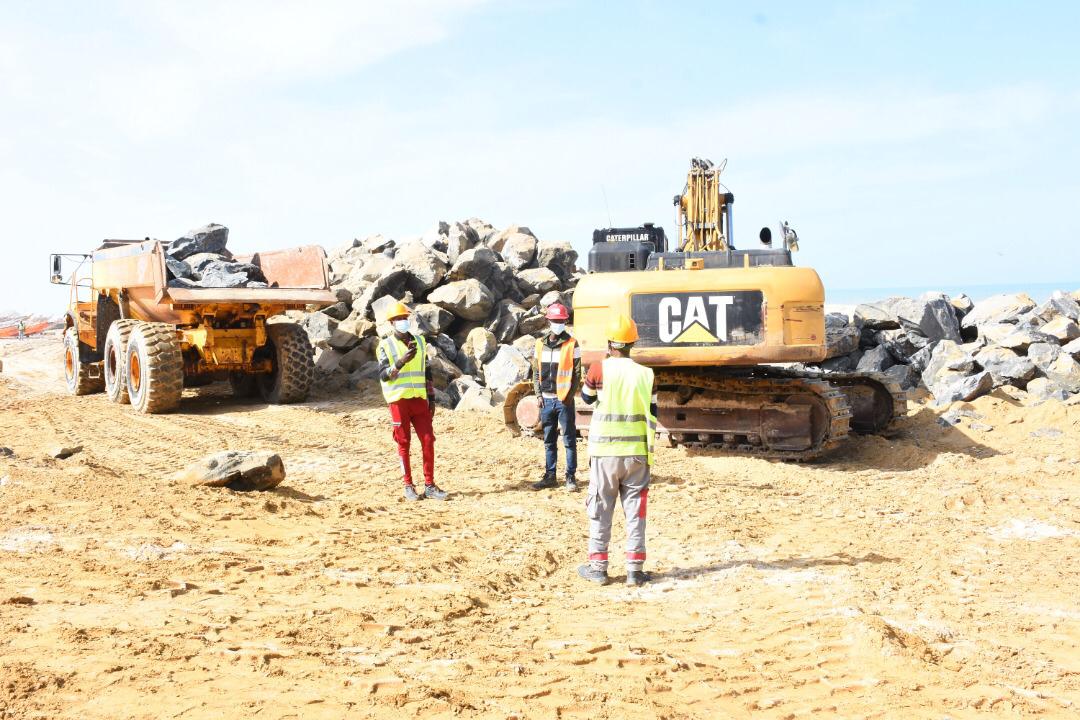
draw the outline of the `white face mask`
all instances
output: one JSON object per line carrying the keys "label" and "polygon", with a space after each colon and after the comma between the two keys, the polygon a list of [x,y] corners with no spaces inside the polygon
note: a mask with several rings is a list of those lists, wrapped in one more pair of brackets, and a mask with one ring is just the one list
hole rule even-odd
{"label": "white face mask", "polygon": [[407,319],[399,319],[393,321],[393,327],[397,332],[402,333],[408,333],[410,326],[410,321]]}
{"label": "white face mask", "polygon": [[565,323],[553,323],[555,322],[549,324],[549,327],[552,334],[557,335],[562,334],[565,329]]}

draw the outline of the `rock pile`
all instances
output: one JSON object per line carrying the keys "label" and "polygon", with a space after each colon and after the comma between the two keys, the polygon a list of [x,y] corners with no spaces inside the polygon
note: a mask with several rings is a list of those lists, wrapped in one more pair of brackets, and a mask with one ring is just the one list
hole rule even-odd
{"label": "rock pile", "polygon": [[413,331],[428,337],[428,360],[434,376],[437,402],[447,407],[489,408],[501,402],[509,388],[528,377],[535,341],[546,329],[545,308],[556,301],[570,306],[570,294],[582,272],[577,267],[577,253],[568,242],[540,241],[529,228],[513,225],[501,231],[476,217],[458,223],[441,222],[424,236],[397,241],[375,234],[329,253],[332,286],[339,302],[320,311],[297,317],[316,349],[316,368],[322,388],[353,386],[361,380],[378,378],[375,350],[379,339],[391,330],[383,318],[386,307],[399,299],[413,309]]}
{"label": "rock pile", "polygon": [[927,293],[918,298],[895,297],[856,306],[852,320],[842,314],[831,314],[825,319],[830,358],[819,366],[827,372],[879,372],[891,377],[907,389],[925,385],[938,405],[970,400],[999,388],[1021,402],[1036,404],[1052,398],[1063,399],[1080,392],[1080,293],[1057,292],[1041,305],[1024,293],[996,295],[974,304],[965,294],[951,298],[941,293]]}
{"label": "rock pile", "polygon": [[227,227],[212,223],[188,233],[170,244],[166,251],[167,281],[168,287],[189,288],[268,288],[266,279],[258,266],[248,263],[236,262],[226,246],[229,232]]}

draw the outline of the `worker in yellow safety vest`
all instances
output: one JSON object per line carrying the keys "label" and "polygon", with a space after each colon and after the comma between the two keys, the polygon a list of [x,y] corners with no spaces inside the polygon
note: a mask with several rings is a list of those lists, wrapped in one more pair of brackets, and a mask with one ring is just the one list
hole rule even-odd
{"label": "worker in yellow safety vest", "polygon": [[568,491],[576,491],[577,443],[575,396],[580,384],[580,365],[581,351],[576,341],[565,328],[570,313],[562,303],[554,303],[547,307],[546,318],[549,322],[549,331],[546,336],[537,339],[533,361],[533,383],[538,404],[545,448],[545,469],[543,478],[531,486],[537,490],[557,487],[556,475],[559,433],[561,428],[566,457],[565,486]]}
{"label": "worker in yellow safety vest", "polygon": [[[432,423],[434,411],[432,377],[426,355],[426,342],[423,335],[414,335],[410,330],[409,309],[402,302],[396,302],[387,312],[385,319],[392,324],[392,332],[380,341],[377,348],[377,358],[380,370],[379,376],[384,397],[388,404],[393,425],[393,436],[396,442],[403,472],[405,488],[404,493],[407,500],[414,501],[422,498],[444,500],[449,496],[434,483],[434,435]],[[410,459],[410,425],[416,432],[422,448],[425,489],[422,495],[417,492],[413,484]]]}
{"label": "worker in yellow safety vest", "polygon": [[637,326],[631,318],[621,315],[613,320],[607,331],[608,357],[590,367],[582,389],[582,401],[595,406],[589,426],[590,478],[586,504],[589,521],[589,562],[577,568],[580,577],[602,584],[608,583],[608,549],[616,500],[620,500],[625,514],[627,585],[642,585],[648,580],[643,568],[646,557],[645,539],[647,506],[656,424],[657,405],[653,370],[630,359],[631,348],[638,338]]}

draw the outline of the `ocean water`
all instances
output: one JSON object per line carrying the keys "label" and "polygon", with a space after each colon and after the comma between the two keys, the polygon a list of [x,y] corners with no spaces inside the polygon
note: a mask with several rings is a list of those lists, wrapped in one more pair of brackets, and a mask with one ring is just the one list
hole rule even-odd
{"label": "ocean water", "polygon": [[927,292],[943,292],[950,296],[966,293],[974,302],[997,294],[1026,292],[1037,302],[1044,302],[1056,289],[1070,292],[1080,289],[1080,280],[1047,283],[1012,283],[977,285],[885,287],[871,288],[826,288],[826,302],[830,304],[848,305],[869,302],[895,296],[910,297],[917,297]]}

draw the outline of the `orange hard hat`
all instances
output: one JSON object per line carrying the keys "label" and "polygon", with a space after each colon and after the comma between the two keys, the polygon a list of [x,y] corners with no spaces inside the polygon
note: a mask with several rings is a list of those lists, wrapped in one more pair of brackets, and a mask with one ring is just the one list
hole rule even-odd
{"label": "orange hard hat", "polygon": [[556,302],[549,305],[546,311],[545,317],[549,320],[564,321],[569,319],[569,311],[563,304]]}
{"label": "orange hard hat", "polygon": [[608,341],[626,344],[636,342],[639,336],[636,323],[628,316],[624,315],[619,315],[610,322],[607,331],[607,337]]}
{"label": "orange hard hat", "polygon": [[388,321],[409,316],[411,312],[407,306],[399,301],[391,305],[386,312],[385,319]]}

